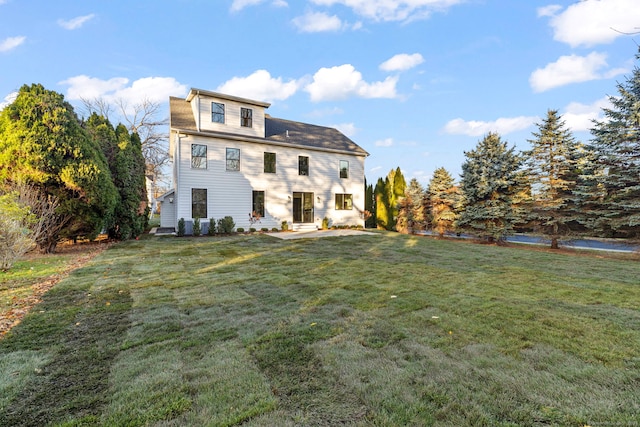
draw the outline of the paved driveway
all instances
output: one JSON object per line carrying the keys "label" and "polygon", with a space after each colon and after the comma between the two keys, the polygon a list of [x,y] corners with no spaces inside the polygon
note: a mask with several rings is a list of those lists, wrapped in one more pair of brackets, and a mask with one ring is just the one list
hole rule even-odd
{"label": "paved driveway", "polygon": [[283,232],[265,233],[271,236],[286,240],[308,238],[316,238],[340,236],[367,235],[374,236],[379,234],[362,230],[348,229],[337,229],[335,230],[323,230],[311,231]]}

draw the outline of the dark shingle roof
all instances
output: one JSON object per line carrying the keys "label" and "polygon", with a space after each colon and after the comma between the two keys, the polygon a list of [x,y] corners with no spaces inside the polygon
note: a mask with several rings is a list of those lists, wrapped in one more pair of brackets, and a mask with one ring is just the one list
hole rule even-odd
{"label": "dark shingle roof", "polygon": [[368,153],[337,129],[276,118],[266,115],[265,118],[265,136],[267,140],[309,147],[320,148],[331,150],[350,151],[358,154],[367,155]]}
{"label": "dark shingle roof", "polygon": [[[265,138],[257,138],[267,143],[269,142],[327,150],[345,151],[367,156],[367,152],[338,130],[333,128],[274,118],[266,114],[265,119]],[[170,97],[170,127],[184,131],[198,132],[190,103],[181,98]],[[198,133],[220,136],[238,137],[237,134],[217,132],[202,131]],[[256,140],[251,137],[246,140]]]}

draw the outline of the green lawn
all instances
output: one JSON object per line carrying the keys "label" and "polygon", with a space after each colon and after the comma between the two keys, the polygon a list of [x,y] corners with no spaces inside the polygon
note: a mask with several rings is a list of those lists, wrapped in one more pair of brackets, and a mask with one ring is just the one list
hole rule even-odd
{"label": "green lawn", "polygon": [[[266,235],[190,238],[152,237],[115,245],[55,286],[22,322],[0,341],[0,425],[253,426],[341,425],[376,426],[571,426],[640,425],[640,265],[636,257],[608,258],[595,254],[566,254],[526,249],[482,245],[385,233],[371,235],[283,241]],[[10,274],[20,275],[28,265],[20,264]]]}

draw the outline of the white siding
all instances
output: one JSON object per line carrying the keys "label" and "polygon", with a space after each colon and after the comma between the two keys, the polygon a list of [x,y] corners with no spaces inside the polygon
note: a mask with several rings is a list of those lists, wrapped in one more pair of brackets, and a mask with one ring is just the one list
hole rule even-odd
{"label": "white siding", "polygon": [[[315,223],[319,228],[324,217],[329,218],[334,225],[363,225],[362,213],[364,209],[364,157],[346,154],[340,154],[246,142],[224,140],[200,136],[180,137],[180,151],[173,160],[181,160],[177,168],[180,176],[176,183],[177,219],[191,220],[191,188],[207,188],[207,216],[217,220],[225,216],[232,216],[237,227],[250,228],[249,215],[252,210],[252,190],[265,191],[265,217],[253,227],[280,228],[282,221],[293,222],[293,204],[291,200],[293,192],[314,192]],[[207,145],[207,169],[191,169],[191,147],[194,143]],[[240,149],[240,171],[226,171],[226,147]],[[353,210],[335,210],[335,193],[353,194]],[[276,153],[276,174],[264,173],[263,160],[264,152]],[[298,159],[300,155],[309,157],[309,176],[298,176]],[[339,175],[339,160],[349,160],[349,178],[341,179]]]}
{"label": "white siding", "polygon": [[[264,138],[265,134],[265,116],[264,107],[253,105],[249,105],[234,101],[225,99],[218,99],[213,97],[201,96],[191,102],[197,125],[199,125],[201,131],[213,131],[231,133],[239,135]],[[217,123],[212,121],[212,102],[217,102],[225,105],[225,124]],[[248,108],[252,110],[252,127],[245,127],[241,126],[241,108]],[[198,101],[200,115],[198,123]]]}

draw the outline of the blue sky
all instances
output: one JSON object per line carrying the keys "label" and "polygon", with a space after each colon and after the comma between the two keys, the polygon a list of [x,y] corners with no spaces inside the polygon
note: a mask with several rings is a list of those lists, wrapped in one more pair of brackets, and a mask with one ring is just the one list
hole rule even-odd
{"label": "blue sky", "polygon": [[592,120],[601,116],[601,108],[607,106],[607,95],[617,95],[616,85],[632,73],[640,35],[622,34],[640,31],[640,8],[635,0],[585,0],[581,1],[523,0],[165,0],[142,1],[0,0],[0,103],[6,104],[23,84],[39,83],[63,94],[81,114],[81,99],[100,97],[109,102],[120,100],[132,105],[146,98],[167,104],[169,96],[185,96],[191,86],[273,103],[267,112],[275,117],[337,127],[371,154],[366,161],[366,177],[371,182],[399,166],[408,180],[415,177],[425,186],[436,168],[445,167],[457,180],[465,156],[487,132],[494,131],[519,150],[528,148],[527,140],[549,108],[559,110],[578,140],[587,141]]}

